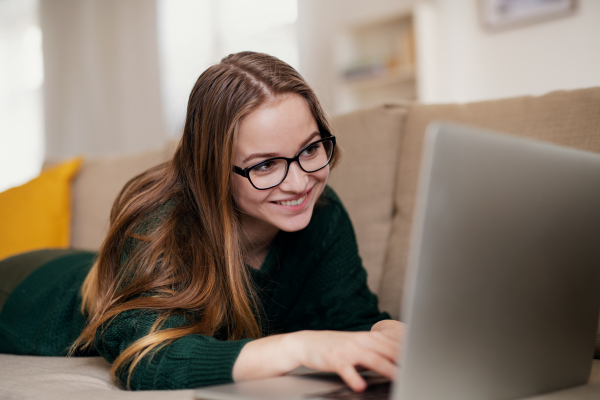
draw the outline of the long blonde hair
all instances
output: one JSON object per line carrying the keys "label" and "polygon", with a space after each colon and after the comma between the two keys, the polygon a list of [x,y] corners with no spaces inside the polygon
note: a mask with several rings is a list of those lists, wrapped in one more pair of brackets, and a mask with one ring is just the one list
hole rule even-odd
{"label": "long blonde hair", "polygon": [[[221,328],[226,330],[228,340],[261,337],[259,302],[244,263],[245,256],[239,214],[233,202],[232,189],[232,173],[234,142],[239,124],[242,118],[265,102],[285,94],[294,93],[304,97],[323,137],[330,136],[330,126],[316,96],[297,71],[279,59],[261,53],[243,52],[230,55],[206,70],[197,80],[190,95],[182,138],[172,160],[149,170],[131,179],[116,198],[111,211],[109,231],[99,251],[98,258],[84,281],[82,289],[82,312],[88,315],[88,324],[71,348],[71,353],[92,347],[96,333],[112,318],[127,310],[144,309],[155,311],[159,316],[148,334],[135,342],[119,355],[112,365],[111,376],[113,380],[118,370],[128,365],[129,376],[140,360],[154,349],[189,334],[215,335]],[[142,235],[135,230],[145,219],[169,201],[175,205],[158,225]],[[160,330],[161,326],[171,315],[184,313],[190,325]],[[129,237],[140,241],[122,265],[121,257]]]}

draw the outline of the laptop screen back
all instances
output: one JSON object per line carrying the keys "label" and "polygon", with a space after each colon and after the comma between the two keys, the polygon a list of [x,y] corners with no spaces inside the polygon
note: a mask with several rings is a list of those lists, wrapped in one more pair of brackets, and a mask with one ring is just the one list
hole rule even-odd
{"label": "laptop screen back", "polygon": [[600,155],[455,125],[437,124],[428,129],[414,224],[404,305],[408,332],[402,359],[400,384],[395,386],[393,399],[511,399],[583,384],[587,381],[591,367],[600,300]]}

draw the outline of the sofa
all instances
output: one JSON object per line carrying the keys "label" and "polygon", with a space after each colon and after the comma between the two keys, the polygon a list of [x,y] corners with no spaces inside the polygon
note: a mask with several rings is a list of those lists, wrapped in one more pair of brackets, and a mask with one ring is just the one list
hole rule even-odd
{"label": "sofa", "polygon": [[[379,297],[381,309],[388,311],[393,318],[401,319],[401,300],[425,128],[432,120],[445,120],[491,129],[589,151],[600,153],[600,87],[567,91],[559,91],[536,97],[529,96],[462,104],[439,104],[427,105],[411,102],[388,103],[333,118],[334,131],[343,154],[341,162],[331,173],[329,184],[334,188],[344,203],[352,219],[364,265],[368,272],[368,285]],[[93,399],[98,398],[193,399],[193,390],[136,393],[121,390],[109,382],[109,363],[98,357],[86,358],[52,358],[29,356],[0,355],[0,398],[20,399],[39,398],[51,399],[80,398]],[[138,155],[88,158],[72,184],[72,247],[97,250],[107,229],[108,214],[114,197],[128,179],[154,165],[169,159],[176,144],[174,140],[161,148]],[[600,383],[600,359],[593,360],[590,382]],[[600,358],[600,336],[598,336],[595,356]]]}

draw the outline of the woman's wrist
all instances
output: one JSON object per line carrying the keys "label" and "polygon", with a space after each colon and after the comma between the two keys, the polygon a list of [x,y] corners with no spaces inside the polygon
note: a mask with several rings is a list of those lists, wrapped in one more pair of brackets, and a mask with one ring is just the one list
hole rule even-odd
{"label": "woman's wrist", "polygon": [[242,381],[256,379],[261,379],[283,375],[295,369],[301,365],[299,348],[301,345],[301,341],[298,336],[299,332],[290,333],[270,336],[248,342],[241,350],[234,364],[232,371],[232,376],[234,381]]}
{"label": "woman's wrist", "polygon": [[303,339],[306,334],[306,331],[297,331],[291,333],[280,335],[282,340],[282,346],[281,350],[284,352],[285,356],[290,362],[289,367],[291,367],[290,371],[301,366],[302,364],[302,358],[304,351]]}

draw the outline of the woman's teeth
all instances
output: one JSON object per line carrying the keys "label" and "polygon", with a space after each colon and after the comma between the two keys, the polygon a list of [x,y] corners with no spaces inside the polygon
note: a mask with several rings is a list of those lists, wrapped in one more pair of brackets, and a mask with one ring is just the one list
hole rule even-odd
{"label": "woman's teeth", "polygon": [[275,203],[285,206],[294,206],[302,204],[305,199],[306,199],[307,195],[306,193],[305,195],[297,200],[285,201],[278,201]]}

